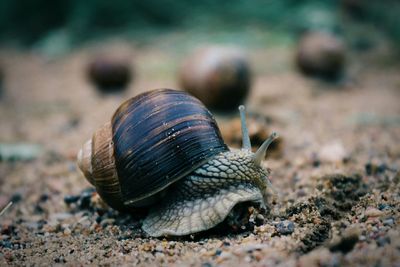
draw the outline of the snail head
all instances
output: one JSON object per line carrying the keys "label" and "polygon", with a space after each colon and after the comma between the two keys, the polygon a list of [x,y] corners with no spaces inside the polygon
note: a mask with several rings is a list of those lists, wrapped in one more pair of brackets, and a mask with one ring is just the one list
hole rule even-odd
{"label": "snail head", "polygon": [[239,109],[241,121],[242,141],[242,151],[246,151],[247,157],[251,158],[250,162],[252,169],[256,169],[259,171],[255,172],[261,175],[258,177],[253,177],[260,186],[261,188],[265,188],[266,186],[276,192],[269,179],[268,178],[268,171],[263,168],[261,164],[263,159],[264,159],[269,146],[274,140],[278,138],[278,134],[276,132],[272,132],[269,137],[265,140],[254,154],[251,150],[251,143],[248,130],[246,123],[245,107],[242,104]]}

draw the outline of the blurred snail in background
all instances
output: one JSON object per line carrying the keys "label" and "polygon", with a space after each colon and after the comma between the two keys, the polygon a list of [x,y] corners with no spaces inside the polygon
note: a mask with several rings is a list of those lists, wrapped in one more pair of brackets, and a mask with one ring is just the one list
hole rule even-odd
{"label": "blurred snail in background", "polygon": [[243,102],[249,93],[251,84],[251,73],[249,64],[244,53],[240,50],[234,48],[220,47],[208,47],[197,50],[184,61],[179,72],[179,83],[182,88],[203,102],[210,110],[225,111],[233,111]]}
{"label": "blurred snail in background", "polygon": [[0,100],[3,94],[3,86],[4,74],[3,69],[1,63],[0,66]]}
{"label": "blurred snail in background", "polygon": [[246,125],[244,106],[239,107],[242,122],[243,148],[238,150],[230,150],[225,144],[221,137],[220,131],[213,116],[200,101],[185,92],[168,89],[160,89],[141,94],[126,101],[115,112],[111,120],[95,132],[90,140],[85,143],[78,154],[78,165],[89,182],[95,186],[102,199],[112,207],[119,210],[131,211],[137,208],[147,208],[149,212],[142,225],[143,230],[151,236],[182,236],[210,229],[223,221],[235,205],[242,202],[257,202],[264,205],[268,187],[272,188],[268,178],[269,172],[260,165],[268,147],[277,136],[274,132],[261,146],[256,153],[252,152]]}
{"label": "blurred snail in background", "polygon": [[129,83],[133,77],[133,72],[131,64],[129,63],[127,59],[120,56],[109,54],[98,54],[92,58],[88,65],[87,73],[89,79],[96,87],[100,92],[105,93],[111,93],[120,92],[126,90]]}
{"label": "blurred snail in background", "polygon": [[337,37],[331,34],[323,32],[306,32],[302,37],[298,44],[296,55],[296,64],[300,71],[305,75],[317,77],[328,80],[335,80],[340,78],[344,71],[346,56],[346,50],[343,42]]}

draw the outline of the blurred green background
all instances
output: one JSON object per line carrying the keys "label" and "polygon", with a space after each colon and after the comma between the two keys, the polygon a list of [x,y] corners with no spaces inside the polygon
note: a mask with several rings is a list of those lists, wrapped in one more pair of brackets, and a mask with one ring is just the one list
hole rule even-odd
{"label": "blurred green background", "polygon": [[[79,45],[85,42],[111,36],[121,36],[141,41],[166,32],[184,31],[190,31],[198,33],[210,31],[238,32],[251,29],[261,29],[271,32],[279,32],[291,37],[307,29],[312,29],[316,28],[351,35],[357,34],[360,30],[356,27],[349,26],[349,20],[355,25],[364,25],[363,33],[379,32],[390,38],[396,45],[400,47],[400,1],[396,0],[323,0],[238,0],[234,1],[210,0],[199,1],[195,0],[149,0],[143,1],[121,0],[89,0],[85,1],[77,0],[64,1],[42,0],[21,1],[9,0],[1,0],[0,5],[0,40],[3,45],[8,45],[25,47],[30,46],[46,46],[48,42],[68,47]],[[368,47],[369,40],[357,40],[355,46]]]}

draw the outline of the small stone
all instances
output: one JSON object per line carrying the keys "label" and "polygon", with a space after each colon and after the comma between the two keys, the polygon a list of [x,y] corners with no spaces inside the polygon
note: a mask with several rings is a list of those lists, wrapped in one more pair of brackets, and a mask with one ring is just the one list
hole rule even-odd
{"label": "small stone", "polygon": [[365,170],[368,176],[369,175],[381,174],[384,173],[388,168],[389,167],[385,164],[375,164],[371,162],[370,162],[365,165]]}
{"label": "small stone", "polygon": [[75,203],[79,200],[80,196],[72,195],[68,195],[64,197],[64,202],[68,205],[73,204],[71,203]]}
{"label": "small stone", "polygon": [[160,261],[164,261],[165,257],[165,255],[164,254],[160,252],[156,252],[155,254],[155,258]]}
{"label": "small stone", "polygon": [[377,245],[380,247],[386,246],[385,245],[390,243],[390,238],[387,236],[383,236],[379,237],[376,241]]}
{"label": "small stone", "polygon": [[107,225],[111,225],[114,224],[115,220],[116,219],[109,218],[107,219],[102,220],[100,224],[103,228],[107,226]]}
{"label": "small stone", "polygon": [[68,235],[66,236],[71,235],[71,230],[67,227],[68,228],[65,228],[63,233],[65,234],[63,235]]}
{"label": "small stone", "polygon": [[381,202],[378,206],[378,209],[381,210],[387,209],[391,207],[390,206],[386,204],[382,203]]}
{"label": "small stone", "polygon": [[294,231],[295,226],[293,222],[289,221],[281,221],[283,222],[279,222],[275,227],[278,232],[283,235],[285,235],[293,233]]}
{"label": "small stone", "polygon": [[233,257],[232,253],[224,251],[225,252],[221,252],[221,253],[217,255],[219,256],[217,260],[217,262],[218,264],[226,260],[228,260]]}
{"label": "small stone", "polygon": [[251,258],[248,254],[246,257],[245,255],[244,261],[248,263],[252,262],[251,261]]}
{"label": "small stone", "polygon": [[57,263],[66,263],[66,261],[64,257],[62,256],[56,258],[53,260]]}
{"label": "small stone", "polygon": [[257,214],[256,219],[257,224],[259,225],[263,223],[265,218],[264,217],[262,214]]}
{"label": "small stone", "polygon": [[49,220],[52,221],[62,221],[70,218],[73,216],[69,213],[54,213],[49,216]]}
{"label": "small stone", "polygon": [[11,236],[7,235],[4,234],[0,236],[0,240],[7,240],[11,238],[9,237]]}
{"label": "small stone", "polygon": [[17,203],[22,200],[22,195],[20,193],[16,193],[12,195],[10,201],[14,202],[12,203]]}
{"label": "small stone", "polygon": [[385,226],[393,226],[394,224],[394,219],[392,218],[391,218],[384,220],[383,223]]}
{"label": "small stone", "polygon": [[49,199],[49,195],[47,194],[42,194],[39,198],[39,202],[45,202]]}
{"label": "small stone", "polygon": [[5,248],[13,249],[11,248],[13,248],[13,244],[9,241],[7,240],[5,241],[0,241],[0,247]]}
{"label": "small stone", "polygon": [[86,191],[82,193],[79,200],[79,207],[82,209],[88,209],[90,207],[92,194],[91,192],[86,192]]}
{"label": "small stone", "polygon": [[347,153],[342,143],[338,141],[334,141],[323,146],[320,151],[319,156],[322,162],[339,162],[343,160],[346,157]]}
{"label": "small stone", "polygon": [[377,209],[373,207],[368,207],[365,212],[365,216],[370,217],[378,217],[383,215],[384,213],[378,209]]}
{"label": "small stone", "polygon": [[258,227],[255,227],[255,232],[258,233],[262,233],[267,232],[267,227],[264,225],[262,225]]}

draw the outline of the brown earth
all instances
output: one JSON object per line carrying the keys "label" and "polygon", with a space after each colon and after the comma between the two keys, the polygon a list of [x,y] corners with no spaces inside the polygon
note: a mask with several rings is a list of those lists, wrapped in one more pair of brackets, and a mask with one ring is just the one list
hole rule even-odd
{"label": "brown earth", "polygon": [[[278,194],[271,195],[269,207],[250,222],[243,223],[241,230],[231,228],[178,239],[162,239],[148,238],[140,229],[140,219],[118,213],[103,207],[96,194],[86,189],[90,187],[75,165],[77,151],[95,129],[107,120],[123,100],[146,90],[163,87],[176,88],[175,70],[183,55],[158,47],[138,48],[122,43],[109,48],[127,55],[137,67],[135,79],[124,95],[102,96],[87,82],[84,69],[93,47],[83,48],[62,58],[50,59],[33,53],[4,50],[0,52],[4,75],[3,93],[0,102],[0,143],[24,142],[38,144],[42,147],[42,152],[37,159],[28,161],[18,160],[0,162],[0,209],[12,199],[14,203],[0,218],[0,265],[154,265],[233,266],[240,265],[265,266],[400,266],[400,173],[400,65],[385,63],[391,59],[387,54],[352,55],[347,78],[335,85],[305,78],[295,72],[291,64],[292,55],[290,48],[251,49],[250,57],[255,69],[254,87],[247,103],[251,124],[261,123],[264,131],[276,130],[282,139],[264,163],[272,172],[271,180]],[[237,118],[238,114],[220,116],[216,115],[228,143],[238,144],[232,118]],[[64,199],[75,195],[81,198],[78,202],[67,205]],[[88,196],[86,203],[81,196]]]}

